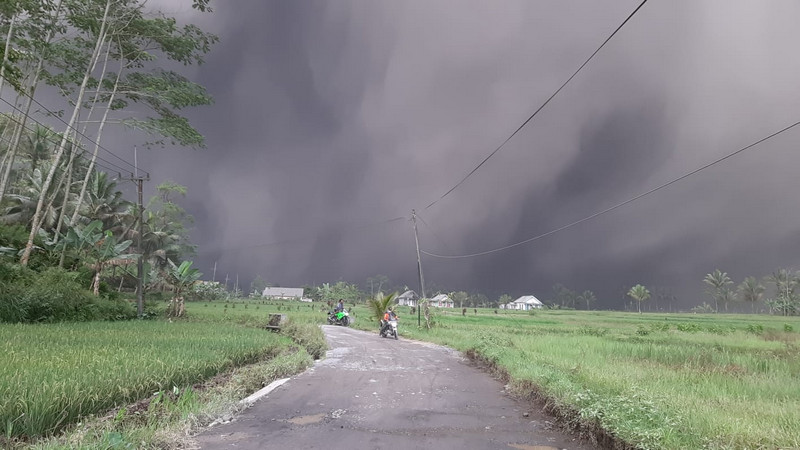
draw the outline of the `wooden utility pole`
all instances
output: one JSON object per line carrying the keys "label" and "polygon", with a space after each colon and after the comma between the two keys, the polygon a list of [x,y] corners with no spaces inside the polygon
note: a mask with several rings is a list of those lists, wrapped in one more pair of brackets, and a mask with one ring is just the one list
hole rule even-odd
{"label": "wooden utility pole", "polygon": [[417,303],[418,319],[418,326],[421,326],[421,300],[426,298],[424,284],[424,280],[422,267],[421,262],[421,257],[419,247],[418,234],[416,220],[416,214],[414,209],[412,209],[412,220],[413,224],[416,248],[418,268],[418,274],[421,292],[421,296]]}

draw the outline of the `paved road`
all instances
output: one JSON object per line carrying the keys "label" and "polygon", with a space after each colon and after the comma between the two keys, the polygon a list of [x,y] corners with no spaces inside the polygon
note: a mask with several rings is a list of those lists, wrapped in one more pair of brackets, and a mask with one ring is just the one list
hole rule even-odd
{"label": "paved road", "polygon": [[504,393],[502,384],[474,366],[457,352],[440,346],[412,341],[379,338],[376,334],[341,327],[325,326],[324,330],[331,348],[323,360],[270,393],[232,422],[211,428],[196,438],[202,449],[342,449],[351,450],[374,449],[522,449],[526,450],[565,449],[587,449],[592,447],[548,427],[546,420],[534,406],[513,399]]}

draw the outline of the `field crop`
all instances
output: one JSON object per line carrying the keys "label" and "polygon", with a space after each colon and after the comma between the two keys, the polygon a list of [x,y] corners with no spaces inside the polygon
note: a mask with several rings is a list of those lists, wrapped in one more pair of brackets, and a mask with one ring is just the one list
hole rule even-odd
{"label": "field crop", "polygon": [[210,325],[206,323],[149,321],[31,325],[0,325],[0,429],[4,437],[21,436],[34,437],[53,433],[83,416],[103,412],[113,407],[148,397],[158,391],[188,386],[230,368],[270,356],[293,344],[289,338],[262,330],[221,323]]}
{"label": "field crop", "polygon": [[401,321],[401,336],[430,341],[477,354],[510,376],[512,386],[520,393],[538,392],[576,423],[602,428],[641,448],[800,448],[800,345],[800,319],[768,316],[720,315],[639,314],[608,312],[563,311],[512,312],[481,310],[476,315],[471,308],[467,317],[455,311],[435,310],[436,325],[432,330],[418,329],[416,317],[405,314]]}

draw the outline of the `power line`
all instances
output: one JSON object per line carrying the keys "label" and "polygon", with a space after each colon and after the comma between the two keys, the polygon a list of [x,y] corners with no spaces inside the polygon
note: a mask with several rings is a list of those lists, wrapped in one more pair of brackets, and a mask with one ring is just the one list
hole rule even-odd
{"label": "power line", "polygon": [[445,241],[438,236],[438,235],[429,224],[425,221],[423,217],[417,213],[416,216],[424,224],[434,237],[445,249],[450,250],[450,248]]}
{"label": "power line", "polygon": [[[111,172],[126,173],[130,171],[130,168],[120,166],[113,162],[110,161],[98,155],[95,158],[95,165],[102,167]],[[38,120],[28,115],[28,119],[38,125],[48,129],[52,129],[51,128]],[[49,135],[44,138],[55,145],[60,145],[60,140],[54,140],[53,135]],[[0,98],[0,100],[10,106],[16,111],[22,113],[21,109],[4,99]],[[22,122],[13,115],[7,116],[18,125],[22,126]],[[28,125],[23,126],[23,130],[30,132],[35,132],[35,130]],[[116,157],[134,168],[136,166],[121,158]],[[82,154],[78,153],[78,156],[90,161],[87,157]],[[107,152],[112,153],[102,147],[99,147]],[[97,161],[101,161],[107,165],[105,166]],[[148,172],[144,171],[140,168],[139,170],[145,172],[149,176]],[[107,166],[112,166],[115,168],[110,168]]]}
{"label": "power line", "polygon": [[448,191],[425,207],[426,211],[428,209],[451,193],[463,183],[481,167],[533,119],[561,90],[569,83],[618,32],[644,5],[649,0],[643,0],[629,15],[603,42],[557,90],[507,138],[493,151],[487,156],[474,168]]}
{"label": "power line", "polygon": [[481,256],[501,251],[525,244],[551,235],[615,210],[619,208],[678,182],[747,150],[760,144],[799,125],[799,121],[746,146],[704,165],[670,181],[608,208],[581,219],[547,232],[524,240],[519,242],[494,249],[481,252],[463,255],[441,255],[422,251],[425,255],[438,258],[451,259],[467,258]]}
{"label": "power line", "polygon": [[[94,140],[78,130],[75,126],[71,126],[60,116],[45,106],[29,93],[24,91],[19,92],[40,107],[51,116],[55,117],[59,121],[65,125],[75,133],[90,143],[95,145],[100,149],[106,152],[110,155],[135,169],[135,165],[120,157],[104,147]],[[4,102],[16,110],[22,112],[19,108],[3,99]],[[131,169],[125,169],[126,172]]]}
{"label": "power line", "polygon": [[[127,172],[129,169],[121,167],[111,162],[106,160],[98,155],[94,164],[96,166],[106,170],[109,173],[120,173]],[[48,141],[54,145],[60,145],[60,140],[53,139],[55,135],[44,136],[44,140]],[[88,162],[92,162],[90,158],[85,152],[77,152],[76,150],[75,155],[78,157],[83,159]],[[33,132],[37,131],[27,125],[22,127],[24,131]],[[20,121],[11,115],[10,118],[18,125],[23,125]],[[41,126],[46,128],[46,126],[32,118],[30,120]],[[10,139],[5,141],[10,144]],[[105,166],[103,163],[109,164]],[[115,167],[109,167],[109,165],[113,166]]]}

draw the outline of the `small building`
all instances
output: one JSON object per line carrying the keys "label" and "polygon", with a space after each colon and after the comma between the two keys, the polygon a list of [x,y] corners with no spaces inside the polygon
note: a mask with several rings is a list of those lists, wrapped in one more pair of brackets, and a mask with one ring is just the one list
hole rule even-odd
{"label": "small building", "polygon": [[416,307],[419,299],[418,294],[412,290],[408,290],[403,293],[395,298],[399,306],[405,306]]}
{"label": "small building", "polygon": [[506,305],[506,309],[526,310],[539,309],[544,306],[542,302],[538,300],[535,296],[531,295],[525,295],[527,296],[522,296],[513,302]]}
{"label": "small building", "polygon": [[453,308],[454,306],[454,301],[450,297],[445,294],[440,294],[430,299],[430,305],[434,307],[438,307]]}
{"label": "small building", "polygon": [[302,288],[274,287],[266,287],[262,293],[262,297],[272,300],[289,300],[312,301],[303,297],[304,289]]}

